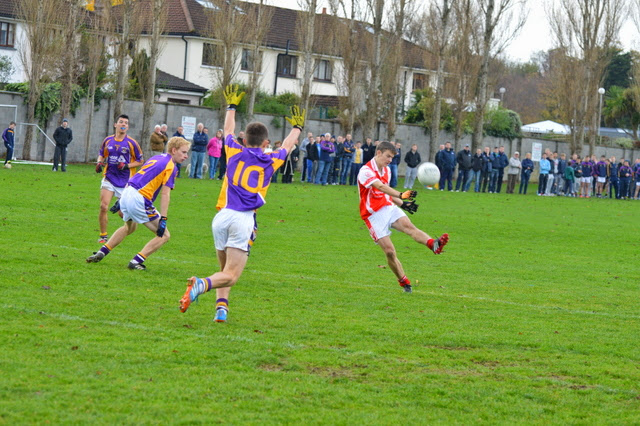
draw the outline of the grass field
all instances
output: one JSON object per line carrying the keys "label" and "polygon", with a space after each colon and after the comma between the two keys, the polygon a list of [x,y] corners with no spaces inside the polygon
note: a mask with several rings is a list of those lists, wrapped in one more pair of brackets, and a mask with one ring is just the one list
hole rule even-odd
{"label": "grass field", "polygon": [[[152,234],[141,228],[99,264],[86,264],[84,258],[97,249],[98,177],[91,166],[70,165],[68,173],[51,173],[48,167],[17,165],[11,170],[0,169],[0,423],[191,423],[402,424],[439,423],[640,424],[640,215],[638,202],[422,191],[417,198],[421,209],[411,220],[434,236],[448,231],[452,239],[443,255],[435,256],[403,235],[393,236],[398,252],[415,289],[411,296],[403,293],[358,216],[355,188],[273,184],[258,216],[259,234],[245,273],[231,293],[229,323],[213,323],[215,296],[207,293],[183,315],[177,307],[190,275],[206,276],[217,269],[210,228],[220,182],[179,179],[172,195],[168,226],[173,239],[146,262],[148,271],[128,271],[126,264]],[[121,222],[111,215],[110,234]]]}

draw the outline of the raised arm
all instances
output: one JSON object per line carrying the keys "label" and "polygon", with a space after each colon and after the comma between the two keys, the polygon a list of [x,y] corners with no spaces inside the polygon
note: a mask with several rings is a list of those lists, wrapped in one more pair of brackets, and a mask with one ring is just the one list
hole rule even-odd
{"label": "raised arm", "polygon": [[224,89],[224,94],[225,100],[227,104],[227,110],[225,118],[224,127],[224,135],[234,134],[235,128],[235,114],[237,106],[238,106],[245,94],[245,92],[237,93],[238,89],[238,85],[229,85]]}
{"label": "raised arm", "polygon": [[287,121],[291,124],[293,128],[283,142],[282,146],[289,154],[299,137],[301,133],[304,126],[305,119],[306,113],[306,109],[301,112],[298,106],[293,106],[291,109],[291,117],[285,117]]}

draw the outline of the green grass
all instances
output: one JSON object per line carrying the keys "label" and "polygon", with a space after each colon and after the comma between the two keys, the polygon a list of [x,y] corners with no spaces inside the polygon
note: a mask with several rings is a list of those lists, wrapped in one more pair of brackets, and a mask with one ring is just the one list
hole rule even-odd
{"label": "green grass", "polygon": [[[420,210],[411,220],[432,235],[449,232],[452,240],[442,256],[434,256],[402,234],[393,236],[399,256],[415,286],[413,295],[403,295],[379,248],[374,245],[358,215],[355,188],[272,184],[265,206],[260,210],[258,239],[241,280],[231,292],[229,323],[213,323],[215,296],[207,293],[183,315],[177,307],[189,275],[209,275],[217,269],[210,227],[221,182],[179,179],[173,192],[168,224],[173,239],[146,262],[148,271],[129,271],[125,265],[152,235],[141,228],[98,265],[83,261],[96,248],[99,177],[87,166],[70,165],[68,173],[51,173],[47,167],[16,165],[11,171],[0,169],[0,423],[306,423],[319,424],[511,423],[636,424],[640,422],[639,202],[420,191]],[[121,223],[111,214],[110,233]]]}

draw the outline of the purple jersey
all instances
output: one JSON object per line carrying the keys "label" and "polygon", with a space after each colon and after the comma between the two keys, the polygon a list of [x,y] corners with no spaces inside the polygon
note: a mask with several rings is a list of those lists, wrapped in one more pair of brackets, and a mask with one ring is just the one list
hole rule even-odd
{"label": "purple jersey", "polygon": [[162,186],[165,185],[173,190],[175,183],[175,177],[178,170],[170,154],[159,154],[148,159],[137,173],[129,180],[129,185],[137,190],[145,199],[145,204],[151,205],[156,198]]}
{"label": "purple jersey", "polygon": [[106,160],[106,165],[103,172],[104,178],[110,182],[113,186],[121,188],[125,187],[128,181],[136,172],[136,168],[118,170],[117,166],[119,162],[129,163],[137,161],[143,161],[143,157],[141,149],[138,143],[127,135],[122,141],[115,139],[115,135],[111,135],[104,139],[98,154]]}
{"label": "purple jersey", "polygon": [[233,135],[227,135],[225,139],[225,150],[227,161],[227,170],[216,207],[218,209],[227,208],[238,211],[247,211],[254,210],[265,204],[265,198],[273,173],[286,161],[287,153],[285,149],[265,154],[261,148],[245,147],[239,144],[234,140]]}

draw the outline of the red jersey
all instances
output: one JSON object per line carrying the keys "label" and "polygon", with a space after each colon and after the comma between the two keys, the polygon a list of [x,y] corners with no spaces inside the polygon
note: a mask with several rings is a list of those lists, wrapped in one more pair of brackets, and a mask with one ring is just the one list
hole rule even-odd
{"label": "red jersey", "polygon": [[375,212],[386,206],[392,206],[394,204],[390,196],[372,186],[375,181],[379,181],[388,186],[390,175],[390,171],[389,167],[384,167],[381,174],[379,171],[374,159],[363,165],[358,174],[358,182],[360,202],[360,213],[363,220],[365,220]]}

